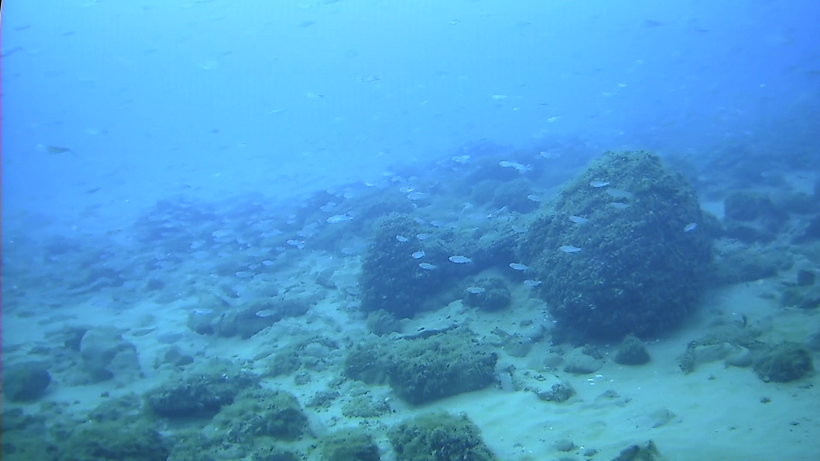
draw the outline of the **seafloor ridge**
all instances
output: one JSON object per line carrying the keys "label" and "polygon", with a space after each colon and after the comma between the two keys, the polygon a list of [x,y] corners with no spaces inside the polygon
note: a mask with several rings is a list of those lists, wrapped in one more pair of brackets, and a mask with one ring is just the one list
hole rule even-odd
{"label": "seafloor ridge", "polygon": [[368,183],[339,185],[299,199],[248,194],[213,203],[184,195],[163,199],[128,226],[86,236],[37,237],[7,221],[3,227],[3,391],[2,452],[4,460],[343,461],[472,461],[760,459],[809,459],[816,456],[820,398],[813,363],[820,351],[818,264],[820,257],[820,178],[780,159],[729,148],[704,165],[642,151],[595,153],[559,145],[521,151],[479,141],[436,163],[398,168]]}

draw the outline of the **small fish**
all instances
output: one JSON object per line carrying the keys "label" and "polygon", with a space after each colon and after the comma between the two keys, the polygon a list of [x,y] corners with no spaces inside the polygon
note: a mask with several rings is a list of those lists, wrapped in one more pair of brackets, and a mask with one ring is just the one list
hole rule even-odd
{"label": "small fish", "polygon": [[615,198],[622,198],[629,199],[633,198],[634,194],[630,192],[618,189],[610,188],[608,188],[606,192],[609,195]]}
{"label": "small fish", "polygon": [[589,221],[587,220],[589,219],[578,216],[573,215],[569,217],[570,221],[577,224],[585,224]]}
{"label": "small fish", "polygon": [[238,278],[252,278],[255,274],[255,273],[248,271],[239,271],[234,274]]}
{"label": "small fish", "polygon": [[594,180],[589,183],[590,187],[596,188],[600,188],[608,186],[610,183],[606,181],[596,180]]}
{"label": "small fish", "polygon": [[276,310],[274,309],[264,309],[256,312],[255,315],[256,317],[265,318],[270,317],[276,315]]}
{"label": "small fish", "polygon": [[575,246],[569,245],[564,245],[560,247],[559,248],[560,251],[566,253],[571,253],[580,252],[581,248]]}
{"label": "small fish", "polygon": [[395,238],[400,242],[404,243],[408,242],[408,238],[401,235],[396,235]]}
{"label": "small fish", "polygon": [[525,271],[529,269],[529,267],[523,264],[519,263],[510,263],[509,266],[511,268],[518,271]]}
{"label": "small fish", "polygon": [[101,187],[95,187],[85,191],[86,194],[92,194],[97,192],[103,188]]}
{"label": "small fish", "polygon": [[457,264],[461,264],[472,263],[472,259],[468,257],[460,255],[454,255],[447,258],[452,262]]}
{"label": "small fish", "polygon": [[609,204],[612,207],[618,209],[625,209],[631,206],[630,205],[629,203],[619,202],[613,202]]}
{"label": "small fish", "polygon": [[683,228],[684,232],[690,232],[696,229],[698,225],[697,223],[689,223]]}
{"label": "small fish", "polygon": [[213,310],[209,309],[203,309],[195,308],[197,309],[193,309],[192,313],[195,315],[207,315],[213,313]]}
{"label": "small fish", "polygon": [[525,226],[515,225],[514,225],[510,227],[513,231],[514,232],[518,234],[526,233],[527,232],[527,228]]}
{"label": "small fish", "polygon": [[399,192],[406,194],[413,192],[415,190],[413,187],[409,186],[404,186],[399,189]]}
{"label": "small fish", "polygon": [[430,194],[421,192],[412,192],[407,195],[407,198],[414,201],[418,200],[422,200],[426,199],[430,197]]}
{"label": "small fish", "polygon": [[336,215],[329,217],[326,221],[331,224],[335,223],[339,223],[349,221],[353,219],[351,215],[345,214],[339,214],[341,215]]}
{"label": "small fish", "polygon": [[433,270],[437,269],[437,266],[429,263],[423,262],[421,263],[418,264],[418,265],[421,269],[428,270]]}
{"label": "small fish", "polygon": [[76,153],[72,149],[64,147],[43,144],[39,144],[35,147],[38,151],[47,155],[57,155],[65,153],[70,153],[76,156]]}
{"label": "small fish", "polygon": [[485,292],[486,291],[484,288],[475,286],[471,286],[466,289],[467,292],[473,294],[480,294]]}
{"label": "small fish", "polygon": [[455,162],[461,164],[467,164],[470,158],[470,155],[462,155],[460,156],[453,156],[452,159]]}
{"label": "small fish", "polygon": [[531,288],[533,288],[538,286],[543,282],[536,280],[528,280],[530,279],[523,281],[524,285],[525,285]]}
{"label": "small fish", "polygon": [[305,243],[306,242],[293,239],[291,239],[286,241],[286,243],[299,249],[303,249]]}
{"label": "small fish", "polygon": [[524,173],[532,170],[532,166],[528,165],[521,164],[517,162],[509,161],[504,160],[499,162],[499,166],[507,168],[512,168],[516,169],[520,173]]}
{"label": "small fish", "polygon": [[531,201],[539,203],[544,201],[545,200],[543,196],[532,194],[528,195],[527,198]]}
{"label": "small fish", "polygon": [[431,238],[432,236],[432,234],[422,233],[416,235],[416,238],[423,241],[423,240],[427,240]]}
{"label": "small fish", "polygon": [[416,217],[415,219],[414,217],[414,222],[416,222],[418,224],[426,224],[426,221],[424,219]]}
{"label": "small fish", "polygon": [[425,256],[425,252],[423,251],[417,251],[413,253],[412,252],[411,257],[415,259],[419,259]]}
{"label": "small fish", "polygon": [[560,117],[562,116],[555,116],[547,119],[548,124],[549,123],[552,123],[557,121],[562,118]]}
{"label": "small fish", "polygon": [[539,154],[542,158],[549,160],[559,159],[561,155],[558,153],[541,151]]}
{"label": "small fish", "polygon": [[499,101],[507,99],[507,97],[506,95],[502,95],[496,94],[497,95],[492,95],[492,99],[495,101]]}

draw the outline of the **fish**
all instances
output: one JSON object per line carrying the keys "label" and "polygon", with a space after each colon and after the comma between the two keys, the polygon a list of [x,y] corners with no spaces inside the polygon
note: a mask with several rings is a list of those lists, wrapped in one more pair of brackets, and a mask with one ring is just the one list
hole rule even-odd
{"label": "fish", "polygon": [[475,286],[471,286],[466,289],[467,292],[473,294],[480,294],[485,292],[486,291],[484,288]]}
{"label": "fish", "polygon": [[331,224],[335,223],[339,223],[349,221],[353,219],[350,215],[346,214],[339,214],[341,215],[336,215],[329,217],[326,221]]}
{"label": "fish", "polygon": [[472,259],[468,257],[460,255],[454,255],[447,258],[452,262],[457,264],[461,264],[472,263]]}
{"label": "fish", "polygon": [[193,309],[192,313],[195,315],[207,315],[213,313],[213,310],[209,309],[203,309],[195,308],[197,309]]}
{"label": "fish", "polygon": [[425,252],[423,251],[418,251],[411,254],[411,257],[415,259],[419,259],[425,256]]}
{"label": "fish", "polygon": [[421,263],[418,264],[418,265],[421,269],[428,270],[432,270],[437,269],[437,266],[429,263],[423,262]]}
{"label": "fish", "polygon": [[420,240],[427,240],[431,238],[432,236],[432,234],[422,233],[416,235],[416,238]]}
{"label": "fish", "polygon": [[539,154],[542,158],[549,160],[552,160],[560,158],[561,154],[552,152],[541,151]]}
{"label": "fish", "polygon": [[609,204],[612,207],[618,209],[625,209],[629,207],[630,205],[629,203],[619,202],[613,202]]}
{"label": "fish", "polygon": [[696,229],[698,224],[696,223],[689,223],[683,228],[684,232],[690,232]]}
{"label": "fish", "polygon": [[596,180],[594,180],[589,183],[590,187],[596,188],[600,188],[608,186],[610,183],[606,181]]}
{"label": "fish", "polygon": [[412,192],[407,195],[407,198],[414,201],[417,200],[423,200],[429,198],[430,194],[422,192]]}
{"label": "fish", "polygon": [[630,199],[634,197],[634,194],[630,192],[618,189],[610,188],[608,188],[606,192],[609,195],[615,198],[621,198]]}
{"label": "fish", "polygon": [[575,246],[569,245],[564,245],[560,247],[559,248],[560,251],[566,253],[571,253],[580,252],[581,248]]}
{"label": "fish", "polygon": [[408,238],[404,236],[400,235],[396,235],[395,237],[397,241],[404,243],[408,242]]}
{"label": "fish", "polygon": [[525,285],[531,288],[533,288],[538,286],[543,282],[536,280],[528,280],[530,279],[523,281],[524,285]]}
{"label": "fish", "polygon": [[570,221],[577,224],[584,224],[588,222],[588,220],[589,219],[578,216],[573,215],[569,217]]}
{"label": "fish", "polygon": [[55,146],[51,145],[39,144],[35,147],[38,151],[47,155],[58,155],[66,153],[70,153],[76,157],[76,153],[71,149],[66,147]]}
{"label": "fish", "polygon": [[534,194],[531,194],[526,197],[531,201],[536,202],[542,202],[546,199],[542,196]]}
{"label": "fish", "polygon": [[256,317],[265,318],[270,317],[276,315],[276,310],[274,309],[264,309],[256,312],[255,315]]}
{"label": "fish", "polygon": [[509,266],[511,268],[518,271],[525,271],[529,269],[529,267],[523,264],[519,263],[510,263]]}
{"label": "fish", "polygon": [[252,278],[255,274],[255,273],[248,271],[239,271],[234,274],[238,278]]}

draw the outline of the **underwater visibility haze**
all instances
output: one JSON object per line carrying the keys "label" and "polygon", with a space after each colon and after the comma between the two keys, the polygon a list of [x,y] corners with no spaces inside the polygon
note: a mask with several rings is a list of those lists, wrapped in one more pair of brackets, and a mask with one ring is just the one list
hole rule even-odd
{"label": "underwater visibility haze", "polygon": [[820,348],[820,4],[807,0],[666,1],[490,0],[143,0],[8,1],[3,2],[0,29],[2,84],[2,459],[12,461],[216,460],[299,461],[798,460],[820,459],[820,383],[815,370]]}

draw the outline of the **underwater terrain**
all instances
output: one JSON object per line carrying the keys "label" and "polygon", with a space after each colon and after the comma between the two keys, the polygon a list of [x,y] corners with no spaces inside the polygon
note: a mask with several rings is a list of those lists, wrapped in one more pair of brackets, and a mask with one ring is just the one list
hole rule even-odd
{"label": "underwater terrain", "polygon": [[[440,81],[399,82],[422,67],[359,74],[334,90],[319,91],[321,68],[298,68],[309,86],[278,82],[294,100],[253,106],[277,122],[248,126],[243,80],[218,75],[243,50],[167,55],[161,46],[111,54],[132,73],[140,59],[193,59],[200,74],[225,80],[215,86],[184,78],[160,96],[137,75],[110,79],[48,70],[61,55],[31,36],[54,19],[12,9],[14,22],[3,24],[2,421],[0,452],[7,461],[443,461],[820,460],[820,455],[820,169],[820,52],[764,35],[783,54],[799,54],[787,77],[769,75],[780,96],[748,97],[761,86],[725,81],[687,99],[688,81],[736,68],[710,54],[684,61],[686,84],[666,85],[667,72],[639,77],[658,87],[627,103],[613,102],[633,81],[598,94],[606,103],[586,103],[577,95],[564,108],[528,93],[528,85],[489,92],[466,74],[431,71]],[[171,51],[191,45],[186,31],[236,20],[221,0],[124,6],[95,1],[63,7],[73,18],[123,19],[123,11],[168,20]],[[556,37],[538,6],[476,1],[438,9],[439,39],[482,20],[517,39]],[[383,2],[325,1],[288,2],[287,34],[307,34],[354,64],[378,49],[361,42],[355,53],[321,34],[357,14],[399,15]],[[704,6],[683,1],[671,10],[621,11],[642,37],[671,30],[701,39],[721,34],[719,24],[675,10]],[[326,124],[308,125],[303,109],[343,98],[348,90],[377,92],[384,106],[365,117],[360,103],[318,111]],[[47,29],[66,43],[90,35],[81,22]],[[61,78],[78,91],[102,91],[99,100],[73,93],[44,97]],[[237,106],[222,106],[218,99],[223,82],[231,82]],[[594,83],[609,71],[595,68],[577,79]],[[554,14],[574,12],[572,2],[554,2]],[[749,2],[764,12],[784,12],[769,2]],[[781,26],[798,42],[806,28]],[[141,91],[158,99],[143,113]],[[119,107],[108,118],[94,113],[115,102]],[[469,102],[475,84],[482,89],[481,103]],[[245,144],[242,130],[266,134]],[[389,63],[397,51],[389,48],[380,58]],[[281,60],[305,58],[282,52]]]}

